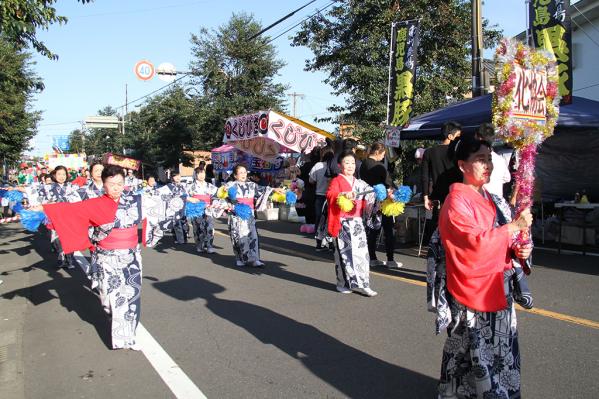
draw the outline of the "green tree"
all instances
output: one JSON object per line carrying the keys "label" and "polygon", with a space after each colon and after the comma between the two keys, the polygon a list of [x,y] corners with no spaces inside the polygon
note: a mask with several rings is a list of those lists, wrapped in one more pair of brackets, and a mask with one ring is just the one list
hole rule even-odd
{"label": "green tree", "polygon": [[180,163],[191,166],[191,158],[184,152],[193,149],[193,137],[198,136],[197,129],[198,124],[197,117],[197,103],[188,97],[181,86],[175,86],[163,94],[152,98],[140,111],[129,115],[130,120],[127,124],[126,135],[124,144],[129,148],[134,149],[134,156],[149,165],[160,165],[166,167],[177,167]]}
{"label": "green tree", "polygon": [[31,111],[33,93],[43,90],[43,83],[31,68],[31,55],[25,52],[17,50],[8,42],[0,37],[0,153],[8,160],[15,160],[19,158],[22,152],[27,150],[29,141],[36,135],[37,125],[41,116],[40,112]]}
{"label": "green tree", "polygon": [[85,135],[83,131],[79,129],[74,129],[69,135],[68,141],[69,147],[69,152],[73,153],[77,153],[84,152],[85,148]]}
{"label": "green tree", "polygon": [[[331,84],[334,93],[345,98],[345,103],[332,107],[331,111],[341,113],[342,122],[356,124],[356,133],[368,142],[381,138],[386,115],[390,34],[391,22],[415,19],[420,19],[420,45],[418,51],[418,68],[415,88],[414,113],[418,115],[446,105],[447,98],[460,99],[471,89],[468,78],[471,74],[470,53],[470,1],[458,0],[415,0],[411,1],[385,0],[348,0],[331,8],[326,14],[319,15],[306,22],[293,39],[293,45],[309,47],[315,58],[306,61],[306,71],[325,71],[329,75],[325,82]],[[484,20],[485,46],[493,46],[501,36],[501,32]]]}
{"label": "green tree", "polygon": [[[17,49],[23,49],[31,46],[41,54],[51,59],[56,59],[59,57],[50,51],[43,42],[39,41],[36,36],[37,29],[48,29],[50,25],[55,23],[64,24],[69,20],[66,17],[57,15],[56,10],[52,5],[58,0],[4,0],[0,2],[0,34],[3,34],[7,40],[17,46]],[[83,4],[91,2],[93,0],[77,0]]]}
{"label": "green tree", "polygon": [[277,59],[274,46],[268,43],[269,38],[264,35],[249,41],[250,37],[261,30],[261,24],[251,15],[242,13],[233,15],[229,22],[212,31],[202,28],[198,35],[192,34],[191,40],[193,60],[191,66],[195,78],[194,83],[200,94],[197,100],[200,111],[198,118],[200,136],[194,137],[194,144],[201,148],[209,149],[222,141],[224,123],[227,117],[267,109],[283,109],[285,85],[273,82],[285,63]]}

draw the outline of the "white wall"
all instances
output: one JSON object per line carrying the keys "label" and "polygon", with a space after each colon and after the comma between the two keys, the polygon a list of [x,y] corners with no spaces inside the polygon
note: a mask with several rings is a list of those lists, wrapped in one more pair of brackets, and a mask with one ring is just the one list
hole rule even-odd
{"label": "white wall", "polygon": [[[573,24],[573,30],[572,34],[574,74],[573,81],[573,95],[599,101],[599,44],[599,33],[595,27],[599,27],[599,18],[592,18],[591,20],[594,27],[589,23],[578,22],[582,29]],[[594,43],[586,34],[592,37],[596,43]],[[594,87],[587,87],[594,85]]]}

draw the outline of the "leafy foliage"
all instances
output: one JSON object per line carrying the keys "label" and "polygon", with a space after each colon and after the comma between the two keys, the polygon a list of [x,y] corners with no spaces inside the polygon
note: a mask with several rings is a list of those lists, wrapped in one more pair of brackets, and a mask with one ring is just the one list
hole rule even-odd
{"label": "leafy foliage", "polygon": [[[294,38],[293,45],[310,47],[315,57],[306,61],[306,71],[328,71],[329,77],[324,81],[333,87],[334,93],[347,99],[345,104],[332,107],[330,111],[342,113],[342,122],[356,124],[356,133],[368,143],[382,138],[381,125],[385,123],[386,113],[390,35],[391,22],[415,19],[420,19],[420,40],[414,109],[416,115],[430,111],[446,105],[448,98],[461,99],[470,89],[470,83],[467,77],[471,76],[469,59],[470,43],[470,1],[458,0],[414,0],[409,2],[394,0],[348,0],[331,8],[326,14],[319,15],[305,23]],[[501,32],[492,27],[485,21],[485,46],[493,46],[501,36]]]}
{"label": "leafy foliage", "polygon": [[[58,59],[57,55],[53,53],[47,48],[45,44],[37,39],[36,34],[37,29],[48,29],[51,24],[57,23],[61,25],[67,23],[67,17],[56,15],[56,10],[52,5],[58,0],[4,0],[0,2],[0,33],[4,35],[7,40],[15,45],[18,49],[22,49],[26,48],[30,45],[41,54],[51,59]],[[91,2],[93,0],[77,0],[83,4]]]}
{"label": "leafy foliage", "polygon": [[11,44],[2,38],[0,39],[0,153],[11,161],[18,159],[21,153],[28,148],[29,141],[35,134],[41,113],[31,111],[32,96],[36,92],[43,90],[43,83],[35,74],[31,68],[32,63],[30,54],[22,51],[15,50]]}
{"label": "leafy foliage", "polygon": [[192,48],[192,55],[195,59],[191,63],[194,79],[194,86],[199,90],[198,105],[201,111],[198,115],[200,135],[194,138],[194,145],[198,148],[209,148],[220,144],[223,134],[223,127],[227,117],[271,108],[282,109],[285,85],[274,82],[274,78],[284,65],[283,61],[276,59],[276,52],[274,46],[268,43],[268,37],[262,36],[249,41],[249,38],[261,30],[261,25],[250,15],[242,13],[233,15],[229,22],[212,31],[202,28],[198,35],[193,34],[191,38]]}

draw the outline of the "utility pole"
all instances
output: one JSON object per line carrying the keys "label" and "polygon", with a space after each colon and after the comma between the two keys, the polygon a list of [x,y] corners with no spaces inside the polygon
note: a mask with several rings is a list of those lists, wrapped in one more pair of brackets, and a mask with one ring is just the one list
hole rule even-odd
{"label": "utility pole", "polygon": [[298,96],[301,99],[305,98],[305,95],[300,93],[292,92],[294,93],[288,94],[288,96],[293,98],[293,106],[292,111],[293,117],[296,117],[296,106]]}
{"label": "utility pole", "polygon": [[482,54],[483,42],[482,21],[481,10],[482,12],[481,0],[471,0],[472,14],[472,91],[472,96],[477,97],[484,94],[484,88],[482,82]]}

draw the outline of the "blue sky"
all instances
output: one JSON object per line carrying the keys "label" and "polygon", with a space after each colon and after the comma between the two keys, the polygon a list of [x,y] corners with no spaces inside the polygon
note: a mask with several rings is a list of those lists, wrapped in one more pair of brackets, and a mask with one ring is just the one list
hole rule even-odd
{"label": "blue sky", "polygon": [[[32,153],[38,155],[50,152],[53,136],[65,135],[81,126],[80,121],[109,105],[117,108],[125,103],[125,85],[127,85],[129,102],[163,86],[166,83],[156,78],[146,82],[136,79],[133,70],[136,61],[147,59],[156,66],[164,62],[170,62],[180,70],[187,70],[190,60],[190,35],[199,31],[200,27],[215,28],[227,22],[233,12],[245,11],[253,14],[266,26],[308,1],[304,0],[273,1],[269,0],[205,0],[201,1],[179,0],[97,0],[93,3],[83,5],[74,0],[62,0],[57,3],[58,14],[69,17],[69,22],[64,26],[54,25],[47,31],[41,31],[38,36],[60,57],[58,61],[51,61],[34,54],[36,73],[43,78],[46,89],[35,98],[34,109],[43,111],[43,119],[40,123]],[[290,85],[290,91],[304,94],[305,98],[298,101],[297,116],[311,123],[315,117],[329,116],[326,108],[340,100],[330,94],[330,88],[322,82],[326,76],[322,73],[303,72],[304,60],[311,57],[309,50],[290,46],[289,36],[297,29],[272,42],[277,48],[279,57],[286,61],[287,66],[282,69],[278,80]],[[501,27],[506,35],[515,35],[526,28],[525,0],[487,0],[483,6],[483,15]],[[267,33],[272,38],[327,4],[331,0],[319,0]],[[322,128],[332,130],[331,124],[320,124]]]}

